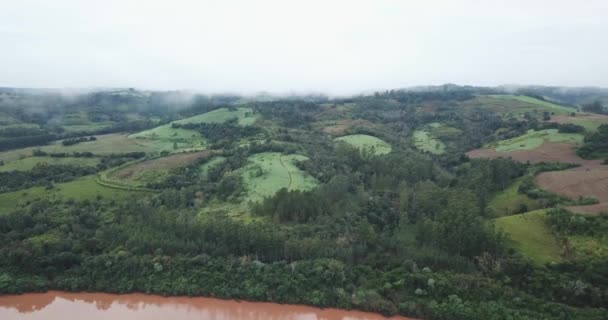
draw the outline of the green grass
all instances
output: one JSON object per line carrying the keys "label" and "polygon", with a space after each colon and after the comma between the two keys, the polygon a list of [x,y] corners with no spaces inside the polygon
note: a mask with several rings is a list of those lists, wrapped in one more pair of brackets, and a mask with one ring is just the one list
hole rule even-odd
{"label": "green grass", "polygon": [[157,140],[164,140],[172,142],[185,142],[199,140],[203,140],[201,134],[194,130],[179,128],[172,128],[170,123],[165,125],[162,125],[149,130],[144,131],[134,134],[130,135],[129,138],[143,138]]}
{"label": "green grass", "polygon": [[29,158],[20,159],[0,167],[0,172],[17,171],[28,171],[38,164],[59,165],[86,166],[89,167],[93,167],[100,163],[101,159],[97,158],[71,157],[27,157]]}
{"label": "green grass", "polygon": [[361,150],[368,150],[377,155],[387,154],[391,152],[392,148],[389,144],[382,140],[376,137],[368,135],[360,134],[353,135],[349,135],[340,137],[333,140],[336,141],[342,141],[347,143]]}
{"label": "green grass", "polygon": [[[223,123],[231,119],[237,119],[239,125],[245,126],[253,124],[257,118],[251,108],[239,108],[232,110],[225,108],[221,108],[203,114],[175,121],[169,124],[162,125],[155,128],[130,135],[129,138],[141,139],[143,138],[155,141],[159,141],[163,144],[162,149],[167,150],[167,147],[172,148],[172,143],[178,143],[178,149],[197,150],[205,149],[206,145],[206,140],[202,137],[200,133],[194,130],[179,128],[173,128],[172,123],[182,124],[203,123]],[[170,146],[165,143],[170,141]]]}
{"label": "green grass", "polygon": [[603,235],[598,237],[594,237],[581,235],[577,235],[575,236],[569,236],[568,239],[573,250],[575,254],[575,258],[584,260],[591,259],[605,260],[608,256],[608,235]]}
{"label": "green grass", "polygon": [[101,123],[93,123],[85,124],[65,125],[60,126],[67,132],[92,132],[103,129],[111,127],[113,124],[110,122],[105,122]]}
{"label": "green grass", "polygon": [[579,117],[574,116],[576,117],[570,117],[563,123],[570,123],[584,127],[587,132],[596,132],[601,124],[608,124],[608,116],[605,120],[599,119],[590,119],[586,117],[582,116],[577,116]]}
{"label": "green grass", "polygon": [[462,130],[457,128],[452,127],[441,124],[437,125],[435,125],[439,123],[431,123],[430,126],[431,127],[430,132],[432,136],[438,139],[452,139],[457,138],[462,134]]}
{"label": "green grass", "polygon": [[561,249],[557,241],[545,224],[545,217],[546,209],[542,209],[522,214],[504,217],[499,218],[495,220],[497,226],[501,228],[510,235],[513,241],[512,246],[525,256],[529,258],[534,262],[540,265],[551,262],[559,262],[563,260],[561,256]]}
{"label": "green grass", "polygon": [[414,132],[413,137],[414,143],[417,148],[422,151],[428,152],[434,154],[443,154],[445,151],[445,144],[441,140],[434,138],[432,134],[425,130],[418,130]]}
{"label": "green grass", "polygon": [[92,175],[79,178],[73,181],[58,184],[52,189],[48,190],[43,187],[33,187],[28,189],[12,192],[0,194],[0,214],[15,209],[21,204],[25,204],[29,201],[37,199],[52,199],[57,198],[68,199],[72,199],[80,201],[85,200],[92,200],[100,196],[107,199],[111,199],[119,201],[130,197],[145,194],[143,193],[124,190],[106,187],[101,185],[96,182],[96,177]]}
{"label": "green grass", "polygon": [[237,119],[239,125],[246,126],[254,124],[257,118],[254,112],[251,108],[240,107],[233,110],[226,108],[222,108],[218,109],[199,115],[175,121],[174,122],[179,124],[202,123],[223,123],[229,120],[233,119]]}
{"label": "green grass", "polygon": [[525,113],[536,116],[539,120],[545,111],[557,115],[568,115],[573,112],[577,111],[576,109],[562,106],[552,103],[524,96],[508,95],[482,95],[476,97],[473,99],[463,102],[463,107],[467,108],[476,107],[487,109],[507,117],[515,116],[516,117],[523,117]]}
{"label": "green grass", "polygon": [[555,143],[559,142],[577,144],[582,143],[584,136],[581,134],[565,133],[559,133],[557,129],[547,129],[538,131],[530,130],[524,135],[509,139],[496,142],[488,145],[488,147],[495,148],[496,151],[501,152],[508,152],[522,150],[530,150],[538,148],[546,141]]}
{"label": "green grass", "polygon": [[173,143],[153,144],[157,142],[146,139],[129,139],[127,135],[119,134],[108,134],[104,135],[98,135],[96,141],[88,141],[69,146],[64,146],[59,142],[43,146],[35,147],[31,147],[8,151],[0,152],[0,161],[4,161],[6,165],[13,161],[32,156],[33,149],[39,149],[46,152],[53,153],[91,152],[95,154],[104,155],[115,153],[140,152],[159,152],[163,150],[172,151]]}
{"label": "green grass", "polygon": [[199,169],[201,173],[202,176],[207,176],[208,173],[210,169],[226,160],[226,158],[221,156],[217,156],[209,160],[200,166]]}
{"label": "green grass", "polygon": [[319,183],[316,179],[295,166],[296,161],[305,161],[309,158],[301,155],[283,155],[277,152],[266,152],[252,155],[248,159],[249,163],[238,171],[243,178],[247,191],[246,201],[258,202],[265,198],[273,195],[282,188],[288,188],[288,190],[309,190],[314,188]]}
{"label": "green grass", "polygon": [[527,207],[528,211],[540,208],[540,204],[535,200],[530,198],[526,195],[518,192],[518,189],[523,179],[521,178],[514,182],[504,190],[494,195],[488,204],[493,210],[497,216],[504,216],[516,213],[524,206]]}
{"label": "green grass", "polygon": [[[30,129],[39,128],[41,127],[37,124],[31,123],[14,123],[10,124],[0,125],[0,129],[17,128],[25,128]],[[0,116],[1,118],[1,114]]]}
{"label": "green grass", "polygon": [[572,112],[576,112],[577,109],[570,107],[563,106],[547,101],[540,100],[532,97],[520,95],[491,95],[489,96],[497,99],[508,100],[513,100],[529,104],[533,106],[539,107],[545,111],[552,112],[559,114],[568,114]]}
{"label": "green grass", "polygon": [[587,132],[596,132],[598,129],[602,124],[608,123],[600,120],[594,120],[578,119],[574,119],[569,123],[572,123],[584,127]]}

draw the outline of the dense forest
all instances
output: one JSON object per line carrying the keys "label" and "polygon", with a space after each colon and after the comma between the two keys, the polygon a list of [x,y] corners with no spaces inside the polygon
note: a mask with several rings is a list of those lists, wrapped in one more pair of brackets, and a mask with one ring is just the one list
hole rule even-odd
{"label": "dense forest", "polygon": [[[171,92],[143,92],[132,89],[83,93],[69,98],[54,92],[33,93],[16,89],[0,89],[0,206],[0,293],[9,294],[49,290],[154,293],[165,295],[205,296],[364,310],[427,319],[608,319],[608,255],[575,255],[547,263],[538,263],[512,243],[517,240],[494,221],[503,216],[522,216],[535,209],[546,209],[546,228],[566,248],[573,237],[586,237],[602,243],[608,229],[607,215],[584,216],[567,211],[568,206],[597,203],[598,199],[571,199],[542,189],[534,180],[537,174],[577,167],[571,163],[517,161],[509,157],[473,158],[468,151],[536,132],[583,136],[577,152],[582,158],[607,159],[608,124],[599,125],[594,132],[579,124],[548,122],[554,115],[542,108],[547,101],[576,114],[598,94],[563,98],[564,91],[530,87],[508,93],[508,89],[447,86],[394,90],[347,98],[333,98],[321,96],[279,97],[269,100],[231,96],[209,96]],[[90,177],[99,191],[93,196],[65,194],[67,185]],[[511,190],[525,200],[513,211],[497,209],[494,198]],[[48,161],[23,170],[16,166],[35,158]],[[524,110],[521,115],[504,112],[501,103]],[[267,182],[272,181],[272,193],[263,193]],[[78,164],[87,159],[99,161],[89,165]],[[103,194],[110,189],[123,197]],[[509,93],[519,99],[504,100]],[[364,148],[351,141],[365,141]]]}

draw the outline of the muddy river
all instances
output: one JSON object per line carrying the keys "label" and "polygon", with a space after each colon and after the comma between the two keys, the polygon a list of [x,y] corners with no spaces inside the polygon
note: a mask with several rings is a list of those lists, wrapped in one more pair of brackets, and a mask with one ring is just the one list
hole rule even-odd
{"label": "muddy river", "polygon": [[[69,293],[52,291],[47,293],[37,293],[8,296],[0,296],[0,320],[18,320],[22,319],[39,320],[56,320],[79,319],[96,320],[100,319],[117,320],[133,320],[137,319],[154,320],[185,320],[189,319],[206,320],[354,320],[372,320],[389,319],[379,315],[370,313],[332,309],[321,309],[312,307],[269,303],[243,302],[206,298],[172,297],[165,297],[142,294],[129,294],[121,295],[97,293]],[[393,317],[392,319],[407,320],[402,317]]]}

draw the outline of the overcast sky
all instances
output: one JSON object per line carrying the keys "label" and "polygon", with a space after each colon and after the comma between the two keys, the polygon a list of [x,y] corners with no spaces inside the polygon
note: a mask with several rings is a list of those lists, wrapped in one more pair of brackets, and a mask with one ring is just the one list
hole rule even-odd
{"label": "overcast sky", "polygon": [[131,87],[151,89],[192,89],[210,92],[237,92],[254,93],[263,90],[276,93],[304,92],[311,91],[339,94],[419,85],[451,83],[483,85],[512,84],[578,85],[608,86],[608,0],[527,0],[483,1],[463,0],[339,1],[283,0],[271,1],[237,0],[199,1],[55,0],[0,0],[0,86],[31,87]]}

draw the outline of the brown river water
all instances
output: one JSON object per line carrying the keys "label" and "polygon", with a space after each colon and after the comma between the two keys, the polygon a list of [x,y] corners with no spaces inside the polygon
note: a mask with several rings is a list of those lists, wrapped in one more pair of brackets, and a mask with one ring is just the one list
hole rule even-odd
{"label": "brown river water", "polygon": [[6,296],[0,296],[0,320],[65,320],[76,319],[97,320],[101,319],[116,320],[187,320],[191,319],[204,320],[380,320],[392,319],[409,320],[403,317],[386,318],[380,315],[370,313],[332,309],[322,309],[311,307],[295,305],[283,305],[272,303],[244,302],[197,297],[165,297],[142,294],[126,294],[122,295],[98,293],[71,293],[53,291],[45,293],[36,293]]}

